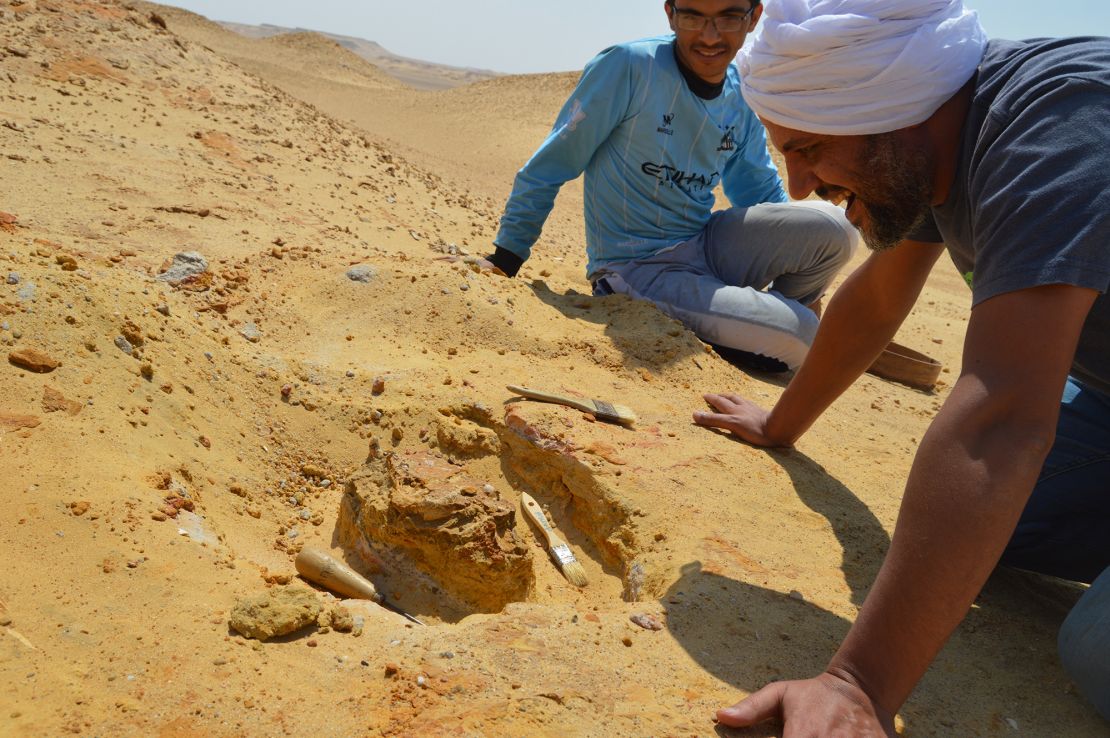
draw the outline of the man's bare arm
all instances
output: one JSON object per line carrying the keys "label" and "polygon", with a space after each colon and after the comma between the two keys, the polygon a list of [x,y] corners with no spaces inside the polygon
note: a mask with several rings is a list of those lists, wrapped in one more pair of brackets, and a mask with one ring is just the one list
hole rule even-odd
{"label": "man's bare arm", "polygon": [[912,467],[891,548],[859,618],[832,663],[858,677],[867,692],[891,712],[900,706],[954,628],[963,618],[1009,540],[1053,442],[1062,393],[1084,321],[1097,294],[1092,290],[1060,285],[1008,293],[983,302],[973,310],[965,344],[963,370],[948,400],[924,437]]}
{"label": "man's bare arm", "polygon": [[816,679],[773,685],[718,716],[729,725],[747,725],[778,713],[797,727],[814,728],[820,735],[850,714],[856,735],[891,727],[891,719],[970,606],[1008,541],[1053,443],[1060,400],[1082,325],[1097,294],[1091,290],[1061,285],[1025,290],[989,299],[973,309],[965,346],[963,371],[953,391],[923,439],[912,468],[890,550],[859,617],[825,673]]}

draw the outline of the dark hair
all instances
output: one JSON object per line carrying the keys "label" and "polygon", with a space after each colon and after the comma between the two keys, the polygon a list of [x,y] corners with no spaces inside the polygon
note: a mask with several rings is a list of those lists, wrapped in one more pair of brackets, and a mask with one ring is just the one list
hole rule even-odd
{"label": "dark hair", "polygon": [[[755,7],[761,4],[761,0],[750,0],[750,7],[754,8]],[[673,10],[675,7],[675,0],[666,0],[666,2]]]}

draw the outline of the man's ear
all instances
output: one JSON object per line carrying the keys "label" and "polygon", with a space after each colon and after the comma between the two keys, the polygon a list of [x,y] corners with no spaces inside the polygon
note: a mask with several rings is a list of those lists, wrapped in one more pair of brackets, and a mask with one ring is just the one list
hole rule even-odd
{"label": "man's ear", "polygon": [[763,5],[761,1],[754,9],[751,15],[748,33],[754,30],[763,12]]}
{"label": "man's ear", "polygon": [[676,31],[674,17],[674,12],[670,0],[665,0],[664,4],[664,8],[668,19],[668,24],[672,31]]}

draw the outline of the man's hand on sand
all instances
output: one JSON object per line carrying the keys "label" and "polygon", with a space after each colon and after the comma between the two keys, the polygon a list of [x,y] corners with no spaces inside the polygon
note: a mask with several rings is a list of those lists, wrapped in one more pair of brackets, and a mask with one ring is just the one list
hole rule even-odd
{"label": "man's hand on sand", "polygon": [[753,445],[770,447],[784,445],[768,438],[765,431],[769,412],[750,401],[736,394],[704,394],[704,399],[718,412],[698,411],[693,412],[693,421],[699,425],[727,430]]}
{"label": "man's hand on sand", "polygon": [[784,723],[783,736],[832,736],[850,738],[896,736],[892,717],[879,718],[880,711],[864,691],[847,679],[827,672],[813,679],[771,683],[735,705],[718,710],[717,719],[720,724],[732,727],[747,727],[775,717]]}
{"label": "man's hand on sand", "polygon": [[485,274],[488,273],[503,277],[507,277],[504,271],[485,258],[477,256],[470,255],[466,256],[450,256],[438,257],[438,260],[453,263],[464,263],[477,273]]}

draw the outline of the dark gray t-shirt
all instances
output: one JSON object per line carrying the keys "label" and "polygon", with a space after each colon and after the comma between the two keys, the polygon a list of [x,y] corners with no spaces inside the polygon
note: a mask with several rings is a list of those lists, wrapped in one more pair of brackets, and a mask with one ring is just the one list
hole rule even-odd
{"label": "dark gray t-shirt", "polygon": [[972,287],[974,305],[1003,293],[1049,284],[1068,284],[1100,291],[1084,325],[1071,374],[1101,392],[1110,394],[1110,237],[1110,37],[989,42],[975,79],[972,103],[963,132],[961,156],[953,188],[946,202],[932,211],[935,222],[915,232],[914,240],[944,242],[956,267]]}

